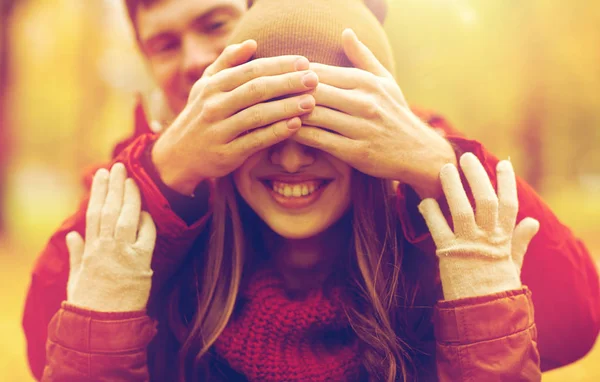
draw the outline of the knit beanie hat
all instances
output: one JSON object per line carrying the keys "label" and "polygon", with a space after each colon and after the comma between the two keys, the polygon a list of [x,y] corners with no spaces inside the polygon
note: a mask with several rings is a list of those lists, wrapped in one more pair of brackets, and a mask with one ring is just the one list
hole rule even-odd
{"label": "knit beanie hat", "polygon": [[[302,55],[312,62],[347,67],[352,67],[342,48],[342,31],[347,28],[352,28],[359,38],[374,54],[381,63],[393,74],[395,65],[390,45],[382,26],[377,18],[365,4],[365,0],[254,0],[253,4],[234,30],[230,39],[229,44],[240,43],[248,39],[254,39],[257,43],[257,49],[254,58],[262,58],[283,55]],[[368,4],[380,3],[381,1],[372,1]]]}

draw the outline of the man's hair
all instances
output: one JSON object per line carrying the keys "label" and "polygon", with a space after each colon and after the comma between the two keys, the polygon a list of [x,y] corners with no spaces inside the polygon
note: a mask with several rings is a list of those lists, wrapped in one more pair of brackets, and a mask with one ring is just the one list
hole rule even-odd
{"label": "man's hair", "polygon": [[131,22],[137,34],[137,28],[135,20],[137,10],[140,5],[148,6],[161,0],[124,0],[128,15]]}

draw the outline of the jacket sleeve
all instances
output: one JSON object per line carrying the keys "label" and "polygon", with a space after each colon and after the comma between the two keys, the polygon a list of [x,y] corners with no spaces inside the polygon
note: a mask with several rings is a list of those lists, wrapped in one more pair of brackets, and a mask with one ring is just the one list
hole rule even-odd
{"label": "jacket sleeve", "polygon": [[[60,228],[54,233],[36,261],[26,299],[23,320],[23,326],[26,338],[29,363],[33,374],[38,380],[41,376],[45,362],[45,346],[48,334],[48,324],[66,298],[66,287],[69,271],[69,257],[64,238],[68,232],[75,230],[83,235],[85,230],[85,217],[88,196],[86,195],[78,210],[62,224]],[[186,223],[173,211],[168,201],[162,194],[145,169],[142,164],[143,156],[147,147],[154,142],[157,137],[148,133],[137,138],[118,155],[107,167],[118,161],[124,163],[129,176],[133,178],[139,186],[143,202],[143,208],[151,214],[157,227],[157,240],[152,260],[153,276],[151,297],[176,270],[196,238],[205,226],[209,218],[208,202],[210,186],[206,186],[206,194],[195,197],[205,199],[205,210],[199,214],[200,218],[191,224]]]}
{"label": "jacket sleeve", "polygon": [[146,348],[156,333],[156,324],[143,312],[102,313],[86,310],[63,303],[61,308],[50,321],[48,333],[46,362],[41,380],[45,382],[102,381],[144,382],[150,380],[148,371]]}
{"label": "jacket sleeve", "polygon": [[[518,178],[517,183],[519,206],[518,222],[528,216],[537,219],[540,223],[540,230],[530,244],[523,264],[521,276],[523,284],[528,286],[531,291],[535,310],[542,370],[548,370],[568,364],[581,358],[592,348],[600,329],[600,285],[597,271],[592,258],[585,246],[572,232],[567,226],[563,225],[550,209],[527,183]],[[420,201],[416,193],[409,186],[401,185],[398,189],[398,208],[405,236],[409,242],[429,253],[434,253],[435,247],[426,225],[417,208]],[[477,141],[466,139],[438,116],[420,114],[430,125],[445,135],[455,149],[458,159],[464,152],[473,152],[483,164],[495,188],[496,184],[495,170],[498,160]],[[440,205],[448,218],[450,216],[445,200],[440,200]],[[463,177],[464,188],[469,190],[467,183]]]}
{"label": "jacket sleeve", "polygon": [[536,327],[534,323],[533,305],[530,293],[526,286],[520,290],[508,291],[486,296],[450,301],[442,301],[437,304],[434,315],[434,324],[436,339],[436,356],[438,377],[441,382],[520,381],[526,382],[541,381],[540,360],[536,340]]}

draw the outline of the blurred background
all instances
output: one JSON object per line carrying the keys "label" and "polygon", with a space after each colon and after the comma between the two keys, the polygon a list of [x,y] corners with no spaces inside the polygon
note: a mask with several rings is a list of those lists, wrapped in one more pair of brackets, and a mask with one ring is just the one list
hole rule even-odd
{"label": "blurred background", "polygon": [[[552,207],[559,217],[584,239],[593,255],[600,260],[600,112],[600,2],[547,0],[388,0],[390,9],[386,25],[397,59],[397,79],[410,103],[437,111],[468,135],[478,139],[501,158],[511,157],[519,175],[527,179]],[[82,191],[80,173],[91,164],[108,161],[113,145],[133,132],[132,108],[137,94],[149,94],[153,87],[138,53],[120,0],[0,0],[0,225],[0,339],[0,381],[30,381],[20,321],[30,271],[37,255],[53,231],[75,208]],[[576,364],[545,374],[545,381],[600,381],[600,343],[592,353]]]}

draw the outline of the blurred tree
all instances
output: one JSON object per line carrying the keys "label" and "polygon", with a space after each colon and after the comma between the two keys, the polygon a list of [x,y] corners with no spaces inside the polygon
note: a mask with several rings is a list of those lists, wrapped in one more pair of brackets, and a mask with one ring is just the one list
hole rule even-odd
{"label": "blurred tree", "polygon": [[[79,33],[76,50],[79,54],[76,63],[76,71],[78,92],[81,94],[74,127],[72,134],[74,145],[74,159],[79,169],[98,158],[90,157],[89,147],[94,143],[97,131],[101,131],[107,127],[102,125],[103,115],[106,111],[107,96],[108,89],[106,84],[100,76],[98,61],[100,54],[104,48],[103,32],[105,28],[106,8],[102,1],[85,1],[80,5],[77,29]],[[115,61],[113,65],[119,65]]]}
{"label": "blurred tree", "polygon": [[520,41],[520,56],[522,63],[523,100],[520,111],[521,119],[517,124],[516,141],[521,143],[521,151],[527,157],[523,164],[522,175],[534,189],[541,191],[544,173],[544,154],[542,137],[545,131],[547,108],[545,77],[540,75],[544,70],[547,60],[546,47],[543,43],[538,20],[539,14],[535,3],[524,3],[522,9],[524,21],[520,32],[529,37]]}
{"label": "blurred tree", "polygon": [[9,121],[7,110],[7,96],[10,83],[10,65],[9,61],[10,53],[10,42],[8,37],[8,33],[10,25],[10,19],[16,0],[1,0],[0,3],[0,233],[4,232],[5,227],[4,200],[6,180],[6,171],[7,165],[10,134]]}

